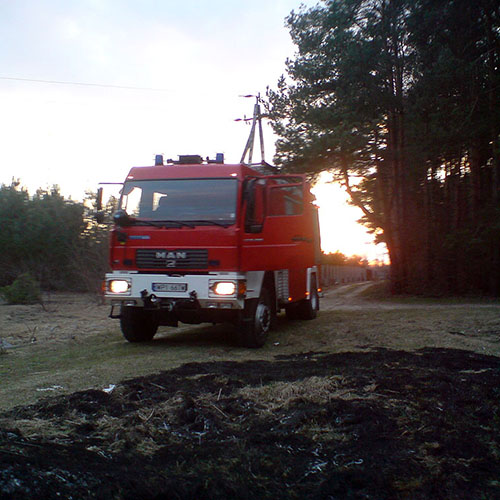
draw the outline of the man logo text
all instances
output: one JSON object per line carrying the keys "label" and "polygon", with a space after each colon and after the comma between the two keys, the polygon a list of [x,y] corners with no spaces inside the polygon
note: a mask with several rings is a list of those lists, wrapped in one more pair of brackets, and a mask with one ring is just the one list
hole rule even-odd
{"label": "man logo text", "polygon": [[155,255],[156,259],[185,259],[187,258],[187,254],[186,252],[176,251],[157,251]]}

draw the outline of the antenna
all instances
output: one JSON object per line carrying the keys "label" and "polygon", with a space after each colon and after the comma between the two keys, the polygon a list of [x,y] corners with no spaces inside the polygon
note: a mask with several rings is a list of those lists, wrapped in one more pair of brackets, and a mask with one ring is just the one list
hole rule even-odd
{"label": "antenna", "polygon": [[255,144],[255,133],[256,127],[258,124],[259,132],[259,137],[261,153],[261,161],[264,166],[266,164],[265,159],[264,140],[263,136],[262,119],[263,115],[262,115],[260,106],[261,98],[260,99],[260,93],[256,95],[243,95],[239,97],[250,98],[255,96],[256,100],[254,107],[253,118],[249,119],[246,118],[234,120],[237,121],[252,121],[250,133],[241,158],[240,163],[245,163],[245,159],[248,153],[248,164],[252,164],[254,144]]}

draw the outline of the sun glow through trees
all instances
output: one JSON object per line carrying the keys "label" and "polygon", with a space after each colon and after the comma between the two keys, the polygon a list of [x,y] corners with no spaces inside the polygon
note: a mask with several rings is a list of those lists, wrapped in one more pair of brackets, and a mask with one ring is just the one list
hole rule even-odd
{"label": "sun glow through trees", "polygon": [[385,245],[381,244],[375,245],[373,236],[367,232],[366,228],[357,222],[362,215],[361,210],[357,207],[348,204],[349,196],[339,182],[334,182],[332,174],[323,171],[312,191],[316,197],[319,208],[319,214],[322,250],[326,253],[332,253],[338,251],[348,256],[355,255],[366,257],[369,262],[388,261]]}

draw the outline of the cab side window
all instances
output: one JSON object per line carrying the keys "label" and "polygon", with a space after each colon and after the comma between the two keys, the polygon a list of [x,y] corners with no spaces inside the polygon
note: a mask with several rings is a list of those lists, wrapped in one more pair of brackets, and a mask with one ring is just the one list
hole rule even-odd
{"label": "cab side window", "polygon": [[303,194],[302,185],[295,185],[291,186],[283,185],[270,186],[269,195],[269,216],[279,216],[300,215],[303,211]]}

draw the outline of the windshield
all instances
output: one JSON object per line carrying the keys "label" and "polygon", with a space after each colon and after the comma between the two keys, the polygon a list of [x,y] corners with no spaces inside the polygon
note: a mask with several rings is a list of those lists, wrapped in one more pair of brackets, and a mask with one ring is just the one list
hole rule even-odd
{"label": "windshield", "polygon": [[217,223],[230,224],[234,223],[236,217],[237,179],[171,179],[169,180],[153,180],[127,181],[124,186],[120,203],[120,208],[126,211],[130,216],[151,221],[180,221],[202,223]]}

